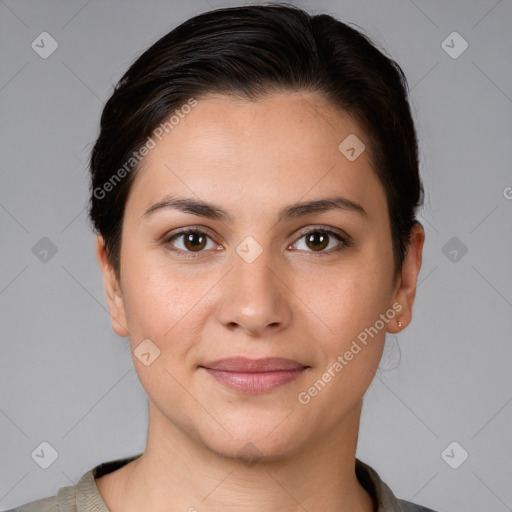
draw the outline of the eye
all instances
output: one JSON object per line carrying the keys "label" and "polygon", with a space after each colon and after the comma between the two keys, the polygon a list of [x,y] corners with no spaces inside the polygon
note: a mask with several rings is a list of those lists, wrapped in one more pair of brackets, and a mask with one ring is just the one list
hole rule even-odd
{"label": "eye", "polygon": [[[212,238],[204,231],[189,228],[173,234],[164,240],[171,251],[183,256],[192,258],[208,249],[213,249],[222,247],[214,242]],[[318,256],[328,255],[351,246],[351,242],[349,238],[341,235],[331,229],[325,228],[317,228],[308,231],[302,234],[297,242],[288,247],[294,247],[299,245],[300,240],[305,239],[306,252],[319,253]],[[330,246],[333,238],[339,243],[328,251],[323,250]],[[177,247],[176,241],[181,239],[181,247]],[[208,247],[208,241],[212,242]],[[309,251],[306,249],[313,249]]]}
{"label": "eye", "polygon": [[[313,252],[320,253],[319,255],[331,254],[331,253],[339,251],[351,245],[349,239],[330,229],[324,228],[315,228],[317,229],[310,230],[301,236],[299,240],[290,246],[291,247],[298,245],[301,239],[305,239],[304,245],[308,248],[314,250],[306,252]],[[334,249],[328,251],[324,251],[325,248],[329,246],[333,238],[339,242]]]}
{"label": "eye", "polygon": [[[186,257],[195,257],[194,253],[205,252],[202,250],[206,248],[209,249],[214,248],[218,246],[206,232],[195,229],[186,229],[174,234],[171,236],[165,239],[165,243],[169,245],[169,249],[174,252],[184,255]],[[182,248],[176,247],[173,242],[181,238],[182,240]],[[212,241],[211,244],[208,248],[208,240]]]}

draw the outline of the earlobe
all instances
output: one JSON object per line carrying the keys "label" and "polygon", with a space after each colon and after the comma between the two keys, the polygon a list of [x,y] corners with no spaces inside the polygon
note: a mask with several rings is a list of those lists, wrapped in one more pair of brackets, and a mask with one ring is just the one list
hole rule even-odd
{"label": "earlobe", "polygon": [[[413,308],[416,292],[418,276],[421,268],[422,260],[422,252],[425,236],[424,231],[420,223],[416,222],[411,229],[410,239],[403,265],[401,273],[398,280],[398,285],[393,297],[393,303],[398,302],[401,304],[402,308],[399,315],[395,318],[394,324],[388,324],[388,332],[397,333],[411,322]],[[399,321],[401,325],[397,325]]]}
{"label": "earlobe", "polygon": [[112,326],[115,333],[122,337],[126,337],[130,335],[127,327],[126,316],[122,291],[114,270],[111,266],[102,236],[98,234],[96,251],[98,263],[102,272],[107,304],[110,313]]}

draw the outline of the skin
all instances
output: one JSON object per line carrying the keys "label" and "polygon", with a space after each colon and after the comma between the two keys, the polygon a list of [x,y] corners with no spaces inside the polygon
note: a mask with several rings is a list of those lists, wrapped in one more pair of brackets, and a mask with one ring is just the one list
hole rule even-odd
{"label": "skin", "polygon": [[[369,142],[364,132],[350,116],[333,108],[324,98],[313,92],[272,93],[254,102],[218,95],[200,98],[196,107],[147,154],[127,200],[122,234],[121,280],[116,280],[100,235],[96,244],[114,331],[130,339],[134,367],[150,401],[147,445],[143,457],[95,481],[111,512],[178,510],[216,511],[315,511],[369,512],[375,509],[371,497],[356,479],[354,467],[362,400],[377,370],[387,332],[396,333],[411,321],[425,233],[418,223],[413,226],[408,253],[399,278],[395,283],[391,234],[385,193],[371,166]],[[270,391],[250,396],[225,387],[198,366],[210,360],[241,355],[252,358],[285,357],[309,366],[297,379]],[[403,307],[308,404],[300,404],[297,395],[311,387],[364,330],[374,324],[396,302]],[[332,196],[334,192],[364,206],[367,218],[352,211],[332,210],[278,222],[277,213],[288,204]],[[173,209],[162,209],[145,219],[142,214],[169,193],[210,201],[231,213],[233,222],[201,217]],[[308,244],[305,232],[326,227],[347,232],[354,244],[332,253],[342,242],[329,235],[329,245],[318,249],[318,241]],[[337,147],[352,132],[366,144],[366,149],[355,161],[349,161]],[[183,236],[166,243],[164,237],[186,227],[195,227],[210,237],[199,253],[200,240],[187,245]],[[149,338],[161,353],[148,367],[133,355],[139,343]],[[262,252],[251,264],[244,260],[235,250],[248,235],[260,244]],[[254,464],[239,451],[249,442],[260,459]],[[190,259],[171,251],[170,246],[193,254]]]}

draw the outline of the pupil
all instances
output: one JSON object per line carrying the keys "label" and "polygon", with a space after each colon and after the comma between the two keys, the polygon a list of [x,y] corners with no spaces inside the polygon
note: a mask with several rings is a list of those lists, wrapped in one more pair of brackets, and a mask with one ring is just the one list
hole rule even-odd
{"label": "pupil", "polygon": [[317,232],[310,234],[310,235],[308,239],[308,243],[314,241],[315,237],[319,237],[323,240],[320,241],[320,245],[314,245],[314,248],[318,248],[322,249],[327,246],[328,235],[324,233],[318,232]]}
{"label": "pupil", "polygon": [[[189,233],[186,237],[186,247],[190,249],[189,245],[192,244],[193,247],[194,245],[194,237],[196,237],[200,238],[204,242],[204,237],[197,233]],[[199,242],[201,245],[199,248],[201,249],[204,245],[204,243],[202,244]]]}

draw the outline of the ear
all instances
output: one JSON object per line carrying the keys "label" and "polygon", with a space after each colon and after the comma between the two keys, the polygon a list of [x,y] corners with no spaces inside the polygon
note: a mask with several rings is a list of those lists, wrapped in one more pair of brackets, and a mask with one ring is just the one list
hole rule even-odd
{"label": "ear", "polygon": [[[388,322],[387,332],[396,333],[400,331],[409,324],[412,318],[412,311],[416,293],[417,279],[421,268],[422,258],[422,251],[425,237],[425,233],[420,223],[416,222],[411,228],[410,239],[402,269],[393,293],[393,304],[398,302],[402,307],[395,317],[394,322]],[[403,325],[398,328],[398,321]]]}
{"label": "ear", "polygon": [[113,268],[110,263],[102,235],[97,235],[97,244],[96,253],[99,265],[103,276],[103,280],[106,294],[107,304],[110,312],[112,327],[115,333],[122,337],[130,336],[127,326],[124,300],[121,288],[116,276]]}

